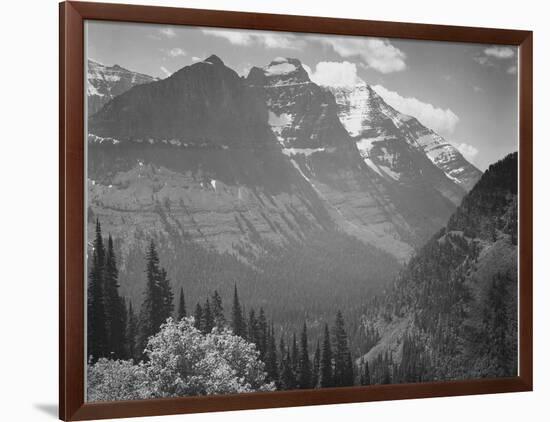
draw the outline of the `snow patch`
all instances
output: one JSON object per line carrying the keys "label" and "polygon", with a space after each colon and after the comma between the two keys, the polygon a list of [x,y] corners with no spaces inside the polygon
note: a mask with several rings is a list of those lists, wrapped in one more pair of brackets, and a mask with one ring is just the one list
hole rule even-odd
{"label": "snow patch", "polygon": [[301,154],[307,156],[309,156],[317,152],[331,152],[335,149],[333,148],[327,148],[321,147],[323,148],[283,148],[283,153],[288,156],[291,157],[295,155]]}
{"label": "snow patch", "polygon": [[292,64],[285,61],[283,62],[277,63],[273,65],[268,66],[265,70],[265,72],[266,76],[270,76],[285,75],[293,72],[297,69],[296,66]]}

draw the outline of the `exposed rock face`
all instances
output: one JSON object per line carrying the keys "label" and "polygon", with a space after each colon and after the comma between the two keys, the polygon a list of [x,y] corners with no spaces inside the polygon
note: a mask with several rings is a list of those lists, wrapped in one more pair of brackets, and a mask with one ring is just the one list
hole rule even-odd
{"label": "exposed rock face", "polygon": [[[412,128],[407,132],[404,123],[392,128],[390,124],[397,113],[383,102],[381,98],[366,87],[364,92],[335,90],[336,97],[329,91],[313,83],[298,60],[278,58],[265,67],[251,69],[247,82],[265,96],[269,111],[269,121],[285,153],[290,157],[291,161],[327,204],[333,218],[341,228],[365,242],[374,244],[401,259],[407,259],[414,247],[423,244],[446,220],[465,193],[465,189],[454,182],[427,156],[423,149],[413,147],[404,135],[412,137]],[[371,153],[370,142],[366,151],[366,143],[382,135],[388,142],[379,146]]]}
{"label": "exposed rock face", "polygon": [[[402,114],[391,107],[368,84],[360,83],[353,87],[328,88],[335,96],[338,106],[338,113],[342,122],[355,141],[366,163],[382,177],[406,183],[425,180],[447,198],[457,205],[466,192],[470,190],[481,176],[481,172],[464,158],[457,149],[435,132],[423,126],[416,118]],[[442,171],[437,172],[434,167]]]}
{"label": "exposed rock face", "polygon": [[97,112],[100,108],[116,96],[121,94],[134,86],[151,82],[155,80],[153,77],[125,69],[118,65],[110,66],[106,66],[92,60],[88,60],[88,69],[87,78],[88,84],[87,88],[88,116],[90,116]]}
{"label": "exposed rock face", "polygon": [[[376,167],[366,161],[359,141],[342,124],[341,106],[332,93],[312,82],[297,59],[277,59],[264,68],[253,68],[245,80],[214,55],[205,60],[180,69],[168,78],[137,85],[110,100],[88,120],[88,220],[100,219],[104,232],[113,235],[121,252],[121,281],[123,293],[140,304],[143,276],[141,251],[152,237],[157,241],[176,289],[187,279],[186,289],[195,299],[222,283],[248,283],[245,291],[253,293],[265,288],[269,298],[284,303],[290,291],[296,292],[293,302],[301,312],[307,307],[335,306],[336,298],[327,299],[335,280],[339,282],[338,303],[344,307],[363,298],[370,285],[388,283],[396,273],[399,261],[405,261],[415,249],[441,227],[455,208],[452,198],[462,196],[465,190],[452,181],[420,150],[401,138],[381,145]],[[385,116],[378,115],[376,130],[384,129]],[[392,147],[391,165],[383,157]],[[390,176],[399,170],[398,179]]]}
{"label": "exposed rock face", "polygon": [[[300,156],[306,154],[310,136],[302,135],[304,149],[296,154],[280,143],[269,125],[270,114],[263,92],[251,87],[217,57],[212,57],[182,69],[166,79],[134,87],[115,98],[89,119],[88,166],[89,234],[93,229],[93,219],[99,218],[104,232],[115,237],[122,258],[120,279],[123,294],[140,304],[144,280],[142,252],[151,238],[155,239],[176,291],[185,282],[186,298],[197,300],[214,288],[225,291],[235,283],[240,284],[244,296],[254,300],[269,301],[282,318],[306,312],[314,313],[355,303],[375,286],[386,285],[395,275],[399,266],[395,256],[380,250],[377,240],[381,232],[372,231],[371,242],[363,243],[341,231],[353,232],[355,223],[349,222],[339,209],[325,199],[323,184],[340,183],[336,176],[343,174],[342,181],[362,163],[355,146],[338,120],[332,95],[312,85],[316,91],[331,101],[331,113],[326,113],[328,125],[318,121],[317,115],[303,115],[323,141],[316,144],[321,149],[330,143],[334,153],[318,162],[327,168],[326,179],[313,183],[304,172]],[[348,188],[345,181],[340,192],[330,186],[331,200],[363,202],[361,190]],[[336,279],[339,284],[338,293],[332,290]],[[332,140],[327,131],[341,137]],[[372,228],[364,226],[361,230],[368,233]],[[402,242],[407,253],[411,246]]]}
{"label": "exposed rock face", "polygon": [[93,212],[117,236],[128,240],[129,245],[137,231],[164,232],[175,238],[188,238],[205,243],[221,251],[231,251],[246,238],[258,237],[280,244],[290,239],[298,241],[302,230],[334,226],[312,187],[299,175],[283,153],[268,124],[268,113],[265,103],[245,85],[236,73],[227,67],[214,55],[202,62],[184,68],[167,79],[136,87],[119,96],[109,103],[89,120],[89,197]]}

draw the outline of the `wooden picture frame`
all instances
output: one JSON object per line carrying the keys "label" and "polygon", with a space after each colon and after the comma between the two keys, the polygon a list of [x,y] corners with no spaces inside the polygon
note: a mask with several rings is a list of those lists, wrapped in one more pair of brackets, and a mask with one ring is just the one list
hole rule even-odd
{"label": "wooden picture frame", "polygon": [[[295,16],[97,3],[65,2],[59,6],[60,40],[59,108],[60,113],[59,176],[60,243],[59,248],[59,415],[62,420],[80,420],[280,407],[481,394],[531,391],[533,386],[532,337],[532,156],[533,34],[529,31],[477,28]],[[519,365],[519,376],[510,378],[334,388],[231,395],[101,403],[86,403],[84,399],[85,361],[85,322],[84,237],[85,233],[84,126],[84,24],[85,20],[99,20],[298,32],[474,43],[514,45],[519,47],[519,100],[520,196]]]}

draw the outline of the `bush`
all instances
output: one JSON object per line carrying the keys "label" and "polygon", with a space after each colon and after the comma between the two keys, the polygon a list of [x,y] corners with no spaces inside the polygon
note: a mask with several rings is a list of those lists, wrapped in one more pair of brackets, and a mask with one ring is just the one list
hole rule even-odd
{"label": "bush", "polygon": [[177,322],[169,318],[158,333],[150,338],[145,352],[148,361],[135,365],[130,361],[114,361],[103,359],[88,367],[88,401],[101,401],[124,400],[200,395],[223,394],[275,390],[275,385],[267,382],[263,363],[259,359],[259,354],[254,344],[250,343],[226,329],[222,330],[214,329],[211,333],[203,334],[194,327],[194,319],[190,317]]}

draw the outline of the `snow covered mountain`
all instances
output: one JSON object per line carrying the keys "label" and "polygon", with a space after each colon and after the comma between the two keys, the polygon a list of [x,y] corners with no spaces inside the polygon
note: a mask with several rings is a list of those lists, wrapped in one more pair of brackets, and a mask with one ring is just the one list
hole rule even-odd
{"label": "snow covered mountain", "polygon": [[[417,152],[426,157],[445,175],[448,180],[435,180],[432,175],[432,182],[443,195],[458,205],[463,195],[470,190],[481,176],[481,172],[464,158],[457,149],[438,134],[422,125],[416,118],[403,114],[388,105],[372,87],[364,83],[360,83],[352,87],[327,88],[334,94],[338,107],[338,112],[340,119],[357,144],[365,163],[383,177],[403,181],[421,176],[426,169],[412,162]],[[453,184],[461,188],[457,190]]]}
{"label": "snow covered mountain", "polygon": [[[434,147],[427,144],[427,138],[422,138],[424,149],[411,144],[411,140],[421,131],[412,122],[392,109],[367,86],[363,92],[353,90],[332,92],[313,83],[298,59],[278,58],[265,67],[251,69],[246,82],[263,94],[269,109],[269,122],[286,155],[327,204],[333,218],[343,230],[367,243],[374,244],[401,259],[406,259],[415,247],[424,243],[448,218],[466,191],[435,164],[440,158],[432,160],[425,151],[433,152]],[[377,143],[382,139],[387,140],[384,144]]]}
{"label": "snow covered mountain", "polygon": [[125,69],[118,65],[111,66],[107,66],[92,60],[88,60],[87,81],[88,115],[92,115],[110,100],[136,85],[148,83],[156,80],[153,77]]}
{"label": "snow covered mountain", "polygon": [[[200,297],[211,289],[226,290],[236,282],[249,298],[282,305],[273,311],[285,310],[281,319],[293,312],[317,312],[323,307],[349,305],[375,286],[386,285],[396,274],[399,264],[394,254],[383,251],[376,241],[383,233],[382,227],[372,229],[366,224],[385,217],[373,198],[364,199],[363,191],[354,187],[354,183],[368,183],[368,178],[356,182],[346,175],[363,163],[354,144],[336,116],[336,104],[331,94],[312,84],[311,89],[322,99],[313,106],[319,108],[320,114],[312,114],[307,110],[308,98],[296,96],[296,101],[304,101],[303,122],[309,128],[302,133],[295,125],[293,130],[302,142],[289,149],[278,140],[269,123],[270,113],[262,91],[252,87],[217,57],[211,57],[181,69],[168,78],[137,86],[116,97],[88,119],[88,231],[93,234],[94,220],[99,218],[103,231],[117,239],[121,264],[120,281],[124,294],[139,303],[144,281],[142,254],[151,238],[155,239],[164,262],[172,278],[175,292],[185,282],[186,300]],[[315,162],[326,167],[328,194],[317,180],[310,179],[301,158],[316,155],[307,148],[335,151]],[[348,222],[352,215],[345,207],[336,207],[339,199],[372,208],[372,217],[361,226],[361,215]],[[354,230],[364,232],[373,230],[368,242],[362,242],[347,233]],[[406,253],[412,248],[409,244],[397,239]],[[334,291],[334,280],[339,280],[338,292]],[[343,182],[340,193],[333,185]],[[311,139],[311,133],[316,133],[319,139]],[[347,232],[340,230],[347,225]]]}

